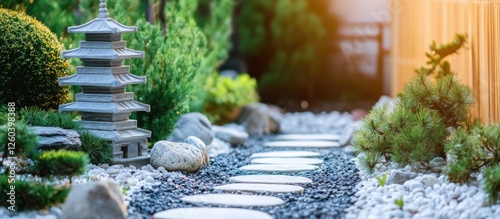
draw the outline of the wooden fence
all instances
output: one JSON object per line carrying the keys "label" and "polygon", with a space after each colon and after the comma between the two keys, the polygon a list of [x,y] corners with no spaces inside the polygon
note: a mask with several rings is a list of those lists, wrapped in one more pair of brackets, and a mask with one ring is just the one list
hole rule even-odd
{"label": "wooden fence", "polygon": [[456,33],[468,33],[468,42],[465,49],[459,50],[459,54],[449,57],[452,68],[461,80],[472,88],[475,99],[475,103],[472,112],[473,116],[479,118],[486,123],[500,123],[500,0],[391,0],[392,32],[391,36],[392,40],[391,53],[392,58],[391,71],[391,92],[393,96],[401,91],[405,83],[410,80],[415,69],[426,64],[425,52],[429,50],[429,45],[433,42],[442,43],[451,41]]}

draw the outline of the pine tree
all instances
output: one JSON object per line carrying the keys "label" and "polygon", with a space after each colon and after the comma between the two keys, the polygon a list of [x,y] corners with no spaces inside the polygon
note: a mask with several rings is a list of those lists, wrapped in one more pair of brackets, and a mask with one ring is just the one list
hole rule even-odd
{"label": "pine tree", "polygon": [[473,101],[471,89],[457,80],[448,62],[442,60],[447,56],[455,53],[462,47],[466,40],[466,35],[456,35],[455,39],[450,43],[437,46],[434,42],[430,47],[430,52],[426,54],[429,59],[428,66],[417,69],[413,80],[406,84],[398,102],[392,111],[383,108],[373,109],[363,122],[361,128],[355,135],[355,145],[358,151],[366,154],[361,161],[371,170],[382,159],[376,160],[377,157],[396,162],[401,166],[410,165],[415,169],[429,169],[431,160],[435,157],[446,158],[445,141],[450,134],[449,129],[455,129],[468,125],[470,120],[468,110]]}

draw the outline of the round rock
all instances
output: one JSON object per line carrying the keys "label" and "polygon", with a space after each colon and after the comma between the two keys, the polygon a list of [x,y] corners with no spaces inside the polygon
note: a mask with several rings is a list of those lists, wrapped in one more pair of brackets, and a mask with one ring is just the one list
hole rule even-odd
{"label": "round rock", "polygon": [[253,171],[274,172],[293,172],[306,171],[310,171],[318,169],[318,166],[312,165],[298,165],[292,164],[294,165],[274,164],[253,164],[245,166],[238,168],[241,170]]}
{"label": "round rock", "polygon": [[279,184],[305,184],[312,183],[312,180],[308,178],[304,177],[295,176],[279,175],[241,175],[243,176],[238,176],[230,177],[229,180],[230,182],[247,183],[258,183]]}
{"label": "round rock", "polygon": [[332,141],[339,141],[340,137],[340,136],[333,134],[282,134],[284,135],[279,135],[274,138],[274,140],[290,141],[294,141],[313,140]]}
{"label": "round rock", "polygon": [[320,165],[324,163],[324,161],[320,159],[314,158],[256,158],[251,161],[252,164],[299,164],[316,165]]}
{"label": "round rock", "polygon": [[272,219],[273,217],[266,213],[254,210],[241,209],[237,208],[179,208],[175,209],[172,209],[156,213],[153,216],[154,219],[204,219],[208,218],[227,219]]}
{"label": "round rock", "polygon": [[229,192],[241,191],[250,192],[263,192],[282,193],[297,192],[302,193],[304,189],[302,187],[298,186],[290,185],[262,184],[258,184],[248,183],[250,184],[242,183],[238,183],[236,184],[229,184],[215,187],[215,189],[224,191]]}
{"label": "round rock", "polygon": [[269,147],[295,147],[314,148],[331,148],[338,147],[341,145],[337,142],[329,141],[273,141],[271,142],[267,142],[263,145]]}
{"label": "round rock", "polygon": [[267,152],[255,153],[251,155],[251,158],[263,158],[276,157],[280,158],[305,157],[319,157],[320,155],[321,154],[317,152],[305,151],[270,151],[272,152]]}
{"label": "round rock", "polygon": [[205,194],[201,195],[196,195],[188,196],[181,198],[182,201],[195,204],[225,205],[232,206],[243,206],[245,207],[250,206],[275,206],[283,204],[284,202],[282,199],[270,196],[249,195],[233,194]]}

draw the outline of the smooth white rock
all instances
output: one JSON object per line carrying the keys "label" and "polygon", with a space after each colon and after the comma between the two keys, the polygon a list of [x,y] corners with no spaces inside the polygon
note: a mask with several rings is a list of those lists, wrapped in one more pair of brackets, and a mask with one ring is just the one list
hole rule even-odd
{"label": "smooth white rock", "polygon": [[153,215],[153,218],[158,219],[205,219],[209,218],[220,219],[272,219],[273,217],[266,213],[254,210],[241,209],[237,208],[177,208],[159,212]]}
{"label": "smooth white rock", "polygon": [[312,165],[293,165],[273,164],[275,165],[267,164],[253,164],[245,166],[239,168],[240,170],[253,171],[274,172],[293,172],[306,171],[310,171],[318,169],[318,166]]}
{"label": "smooth white rock", "polygon": [[317,152],[305,151],[273,151],[269,152],[265,152],[255,153],[251,155],[251,158],[268,158],[273,157],[284,158],[303,157],[319,157],[320,155],[321,154]]}
{"label": "smooth white rock", "polygon": [[228,192],[238,191],[253,192],[263,192],[282,193],[297,192],[301,193],[305,190],[302,187],[298,186],[291,185],[271,184],[260,184],[248,183],[250,184],[242,183],[237,183],[235,184],[229,184],[215,187],[214,189],[220,190]]}
{"label": "smooth white rock", "polygon": [[327,141],[272,141],[270,142],[266,142],[263,146],[270,147],[290,147],[294,148],[298,147],[305,148],[333,148],[338,147],[341,145],[337,142]]}
{"label": "smooth white rock", "polygon": [[273,140],[274,141],[296,141],[313,140],[332,141],[339,141],[340,137],[339,135],[333,134],[284,134],[276,136]]}
{"label": "smooth white rock", "polygon": [[233,206],[275,206],[283,204],[284,202],[282,199],[270,196],[249,195],[231,194],[205,194],[201,195],[196,195],[188,196],[181,198],[181,200],[188,203],[199,204],[224,205]]}
{"label": "smooth white rock", "polygon": [[253,164],[301,164],[316,165],[320,165],[324,163],[324,161],[320,159],[314,158],[258,158],[251,160],[252,165]]}
{"label": "smooth white rock", "polygon": [[297,176],[277,175],[241,175],[243,176],[238,176],[230,177],[229,180],[230,182],[249,183],[259,183],[280,184],[305,184],[312,183],[312,180],[308,178],[304,177]]}

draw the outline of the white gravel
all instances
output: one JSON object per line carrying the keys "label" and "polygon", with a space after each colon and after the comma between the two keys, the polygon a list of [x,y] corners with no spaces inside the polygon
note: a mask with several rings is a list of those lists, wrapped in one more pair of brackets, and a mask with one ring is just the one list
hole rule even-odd
{"label": "white gravel", "polygon": [[[388,168],[388,170],[370,175],[363,171],[360,172],[362,180],[357,186],[358,191],[352,198],[355,203],[350,208],[346,209],[346,219],[363,218],[369,219],[372,218],[382,219],[387,218],[410,218],[414,219],[427,218],[434,218],[439,219],[443,218],[464,219],[489,219],[500,218],[500,203],[489,207],[483,204],[487,196],[480,187],[480,182],[483,180],[479,174],[478,181],[469,185],[462,185],[449,182],[446,176],[433,173],[423,174],[418,172],[416,178],[406,181],[403,185],[395,184],[380,186],[374,175],[381,176],[385,173],[389,174],[397,169]],[[395,200],[401,198],[405,201],[402,210],[395,204]]]}

